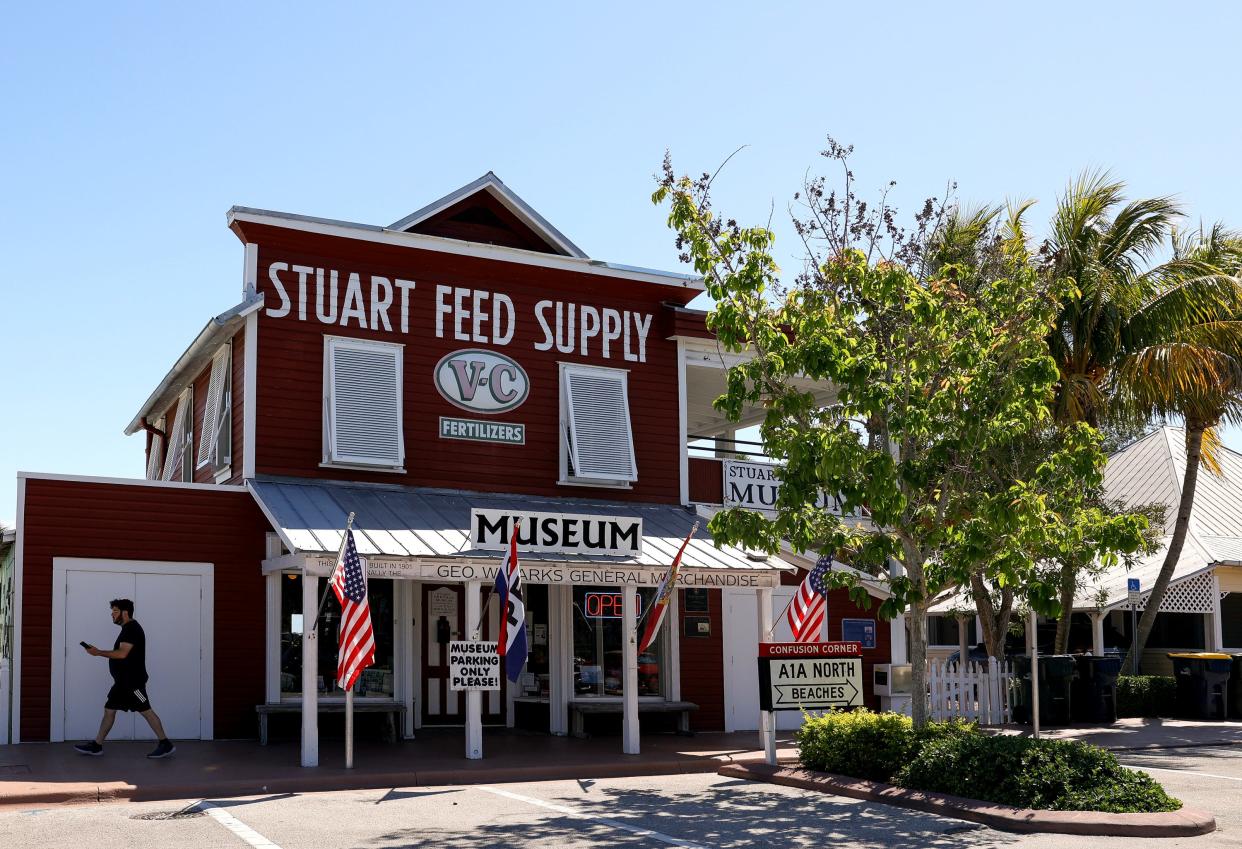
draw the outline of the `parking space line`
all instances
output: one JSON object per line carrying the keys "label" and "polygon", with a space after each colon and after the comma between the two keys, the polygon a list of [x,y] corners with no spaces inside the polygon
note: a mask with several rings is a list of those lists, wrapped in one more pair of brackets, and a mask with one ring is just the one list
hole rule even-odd
{"label": "parking space line", "polygon": [[628,832],[639,836],[652,838],[661,842],[689,849],[709,849],[705,845],[681,839],[656,831],[631,825],[627,823],[608,818],[595,816],[564,806],[494,787],[477,786],[476,789],[539,807],[574,818],[597,823]]}
{"label": "parking space line", "polygon": [[281,847],[255,831],[226,811],[209,802],[203,801],[198,806],[205,813],[249,845],[255,849],[281,849]]}
{"label": "parking space line", "polygon": [[1180,774],[1236,781],[1242,781],[1242,777],[1200,772],[1189,770],[1170,768],[1164,768],[1122,763],[1123,766],[1133,769],[1145,771],[1162,771]]}

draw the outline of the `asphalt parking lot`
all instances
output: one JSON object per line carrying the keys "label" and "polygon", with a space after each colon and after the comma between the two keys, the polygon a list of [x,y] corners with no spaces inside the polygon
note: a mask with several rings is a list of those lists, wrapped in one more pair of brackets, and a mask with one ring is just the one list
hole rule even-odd
{"label": "asphalt parking lot", "polygon": [[[1134,839],[1005,834],[978,825],[917,812],[782,787],[701,774],[628,778],[358,791],[151,803],[118,803],[0,813],[0,832],[11,846],[80,849],[85,845],[115,847],[261,847],[265,849],[344,849],[348,847],[452,847],[462,849],[502,846],[556,847],[560,849],[621,846],[739,849],[746,847],[969,847],[998,846],[1031,847],[1134,846]],[[1215,812],[1221,830],[1209,836],[1159,841],[1159,847],[1242,846],[1242,747],[1215,747],[1120,754],[1125,763],[1148,770],[1185,803]]]}

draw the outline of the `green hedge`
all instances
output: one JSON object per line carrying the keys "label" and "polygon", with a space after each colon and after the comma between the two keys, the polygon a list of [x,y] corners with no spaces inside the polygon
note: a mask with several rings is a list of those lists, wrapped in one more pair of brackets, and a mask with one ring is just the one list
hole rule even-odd
{"label": "green hedge", "polygon": [[933,723],[916,733],[909,718],[894,714],[876,714],[862,710],[807,718],[798,734],[801,764],[809,769],[892,783],[912,789],[940,792],[1018,807],[1058,810],[1092,810],[1112,812],[1152,812],[1178,810],[1182,803],[1168,796],[1160,785],[1145,774],[1124,768],[1109,751],[1077,742],[988,735],[966,723]]}
{"label": "green hedge", "polygon": [[1120,676],[1117,681],[1117,711],[1119,717],[1169,717],[1176,716],[1176,683],[1174,677],[1162,676]]}

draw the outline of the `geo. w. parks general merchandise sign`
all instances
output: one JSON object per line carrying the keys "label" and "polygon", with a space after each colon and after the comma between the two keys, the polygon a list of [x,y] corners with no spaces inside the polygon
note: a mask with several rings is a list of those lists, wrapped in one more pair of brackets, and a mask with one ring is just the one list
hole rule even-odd
{"label": "geo. w. parks general merchandise sign", "polygon": [[863,705],[861,646],[857,643],[831,642],[827,643],[760,643],[759,688],[761,709],[767,711],[837,708]]}

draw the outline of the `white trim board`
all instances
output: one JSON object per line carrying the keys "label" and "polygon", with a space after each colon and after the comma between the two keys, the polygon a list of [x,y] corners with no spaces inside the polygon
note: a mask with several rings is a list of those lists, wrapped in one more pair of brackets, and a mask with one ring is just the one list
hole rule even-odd
{"label": "white trim board", "polygon": [[132,478],[119,478],[113,477],[18,471],[17,476],[19,480],[28,479],[138,486],[189,489],[220,492],[247,492],[243,485],[228,485],[172,481],[161,481]]}
{"label": "white trim board", "polygon": [[169,574],[195,576],[206,579],[201,582],[200,653],[201,688],[200,693],[200,739],[208,740],[214,739],[214,564],[206,563],[54,557],[52,565],[52,601],[49,728],[49,741],[64,742],[65,702],[64,684],[65,632],[65,593],[66,573],[70,571],[99,571],[142,574]]}
{"label": "white trim board", "polygon": [[380,227],[239,207],[233,207],[226,216],[231,229],[237,221],[342,238],[542,267],[626,280],[646,282],[699,292],[706,288],[701,278],[691,275],[627,267],[594,260],[548,254],[534,251],[396,231]]}

